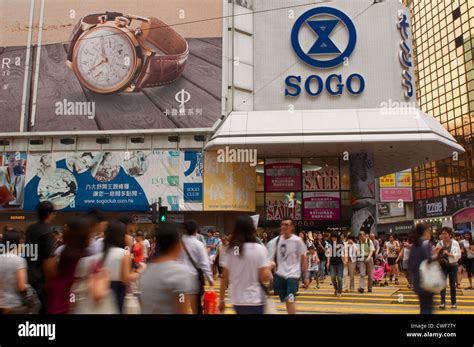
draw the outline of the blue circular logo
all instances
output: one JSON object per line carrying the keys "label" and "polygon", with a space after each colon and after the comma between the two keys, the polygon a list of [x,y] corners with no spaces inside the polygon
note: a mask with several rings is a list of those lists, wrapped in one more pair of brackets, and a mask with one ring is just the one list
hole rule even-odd
{"label": "blue circular logo", "polygon": [[[303,62],[316,68],[321,68],[325,69],[334,67],[343,63],[353,52],[356,46],[357,36],[356,29],[351,19],[344,13],[337,9],[329,7],[317,7],[302,14],[296,21],[293,27],[291,35],[291,41],[294,51]],[[331,39],[331,35],[336,27],[340,23],[344,24],[349,33],[349,41],[346,48],[342,53]],[[304,52],[299,41],[299,32],[304,24],[307,24],[316,35],[317,39],[308,52]],[[328,60],[322,60],[315,58],[319,55],[336,55],[335,58]],[[328,17],[332,17],[335,19],[322,19],[318,20],[312,18],[321,16]]]}

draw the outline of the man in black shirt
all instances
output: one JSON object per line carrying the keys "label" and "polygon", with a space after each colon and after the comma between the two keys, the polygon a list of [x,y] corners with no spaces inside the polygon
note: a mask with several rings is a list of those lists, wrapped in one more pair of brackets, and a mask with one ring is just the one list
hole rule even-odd
{"label": "man in black shirt", "polygon": [[26,238],[25,243],[36,250],[34,257],[27,257],[28,269],[28,282],[36,291],[40,300],[42,307],[39,313],[46,313],[46,295],[45,286],[46,280],[54,276],[55,267],[54,252],[54,237],[50,226],[56,215],[53,204],[47,200],[39,204],[37,210],[40,221],[29,226],[26,232]]}

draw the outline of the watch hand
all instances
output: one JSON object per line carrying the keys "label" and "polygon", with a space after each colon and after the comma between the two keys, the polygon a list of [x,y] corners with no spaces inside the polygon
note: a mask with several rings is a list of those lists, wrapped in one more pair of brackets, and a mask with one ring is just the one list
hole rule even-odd
{"label": "watch hand", "polygon": [[98,66],[102,65],[102,64],[107,62],[107,60],[102,60],[101,62],[89,69],[89,72],[91,72],[97,68]]}
{"label": "watch hand", "polygon": [[107,58],[104,46],[104,41],[103,37],[101,37],[100,42],[101,46],[101,50],[103,58],[106,60],[107,60]]}

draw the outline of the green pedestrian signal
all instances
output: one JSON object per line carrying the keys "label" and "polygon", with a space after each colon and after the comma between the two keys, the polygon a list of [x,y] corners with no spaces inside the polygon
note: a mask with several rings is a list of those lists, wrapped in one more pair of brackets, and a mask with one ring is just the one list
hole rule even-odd
{"label": "green pedestrian signal", "polygon": [[167,206],[163,206],[159,207],[159,221],[162,222],[166,222],[167,218],[168,208]]}

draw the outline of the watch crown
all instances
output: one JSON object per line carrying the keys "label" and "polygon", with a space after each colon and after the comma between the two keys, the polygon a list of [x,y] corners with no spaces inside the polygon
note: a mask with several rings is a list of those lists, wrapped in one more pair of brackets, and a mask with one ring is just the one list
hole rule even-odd
{"label": "watch crown", "polygon": [[142,36],[143,34],[143,32],[141,28],[136,28],[134,33],[136,37],[137,36]]}

